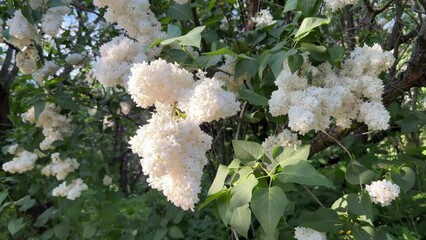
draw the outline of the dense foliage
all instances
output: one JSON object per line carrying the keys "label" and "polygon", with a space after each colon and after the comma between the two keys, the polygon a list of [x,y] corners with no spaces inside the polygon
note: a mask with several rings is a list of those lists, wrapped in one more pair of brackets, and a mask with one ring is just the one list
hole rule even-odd
{"label": "dense foliage", "polygon": [[425,239],[426,234],[426,0],[286,0],[175,0],[0,0],[0,225],[0,239],[369,239]]}

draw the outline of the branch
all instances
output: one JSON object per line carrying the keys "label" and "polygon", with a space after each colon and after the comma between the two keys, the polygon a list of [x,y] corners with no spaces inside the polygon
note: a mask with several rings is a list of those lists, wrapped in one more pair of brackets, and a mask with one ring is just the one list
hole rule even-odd
{"label": "branch", "polygon": [[[415,45],[406,71],[392,78],[390,82],[386,86],[383,95],[383,102],[385,106],[388,105],[394,101],[404,93],[413,87],[419,87],[426,86],[426,23],[424,22],[421,28]],[[321,151],[334,144],[334,140],[326,135],[325,133],[319,132],[315,138],[311,140],[310,156]],[[327,130],[327,133],[336,139],[340,139],[359,127],[362,123],[354,123],[350,128],[346,129],[336,126]]]}

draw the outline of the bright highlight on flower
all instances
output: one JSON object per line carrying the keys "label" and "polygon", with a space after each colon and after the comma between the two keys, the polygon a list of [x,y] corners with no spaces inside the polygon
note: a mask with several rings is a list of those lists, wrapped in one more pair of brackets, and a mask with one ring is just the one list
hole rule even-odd
{"label": "bright highlight on flower", "polygon": [[319,232],[309,228],[303,227],[296,227],[295,230],[295,239],[298,240],[326,240],[326,234],[324,233]]}
{"label": "bright highlight on flower", "polygon": [[373,202],[377,204],[380,204],[382,207],[390,205],[392,201],[398,197],[400,192],[400,190],[399,186],[390,182],[386,180],[381,180],[379,181],[375,181],[365,187]]}

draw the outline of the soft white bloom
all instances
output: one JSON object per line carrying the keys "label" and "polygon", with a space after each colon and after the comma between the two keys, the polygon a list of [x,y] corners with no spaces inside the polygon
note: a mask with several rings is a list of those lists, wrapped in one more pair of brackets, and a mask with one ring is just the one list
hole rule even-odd
{"label": "soft white bloom", "polygon": [[296,240],[326,240],[326,234],[324,233],[319,232],[309,228],[303,227],[296,227],[295,230],[295,236]]}
{"label": "soft white bloom", "polygon": [[272,24],[276,23],[276,20],[273,20],[273,17],[270,12],[269,9],[263,9],[259,11],[255,17],[252,17],[252,21],[255,22],[256,26],[259,27],[263,27],[268,26]]}
{"label": "soft white bloom", "polygon": [[33,169],[35,165],[35,162],[38,158],[37,154],[24,150],[19,152],[18,152],[14,158],[10,161],[3,164],[2,167],[4,171],[12,173],[23,173],[25,172]]}
{"label": "soft white bloom", "polygon": [[365,189],[367,190],[371,198],[374,203],[378,204],[380,203],[382,207],[390,205],[392,201],[398,197],[400,190],[399,186],[388,181],[384,180],[379,180],[381,181],[375,181],[370,184],[371,185],[366,185]]}
{"label": "soft white bloom", "polygon": [[88,189],[88,187],[83,181],[81,178],[80,178],[73,180],[72,184],[67,185],[65,181],[62,183],[57,187],[53,189],[52,194],[54,196],[59,197],[57,196],[65,197],[70,200],[74,200],[79,197],[80,197],[82,191],[84,191]]}
{"label": "soft white bloom", "polygon": [[91,56],[86,52],[85,51],[81,53],[73,53],[67,56],[65,60],[68,64],[77,66],[81,66],[89,64],[91,60]]}
{"label": "soft white bloom", "polygon": [[56,175],[57,180],[64,180],[68,175],[70,173],[74,172],[79,167],[79,163],[74,159],[70,158],[63,160],[60,159],[59,153],[53,153],[51,156],[52,163],[49,164],[44,167],[41,171],[42,175],[49,176],[54,176]]}
{"label": "soft white bloom", "polygon": [[28,74],[32,72],[37,69],[37,62],[39,59],[39,57],[37,49],[32,47],[26,47],[25,50],[19,52],[16,56],[16,64],[23,74]]}
{"label": "soft white bloom", "polygon": [[109,42],[100,47],[100,54],[101,56],[94,65],[94,70],[95,76],[100,83],[106,87],[112,87],[118,85],[126,86],[131,68],[135,62],[142,62],[148,60],[148,58],[144,53],[143,46],[124,36],[119,36],[114,38]]}
{"label": "soft white bloom", "polygon": [[151,106],[157,102],[172,105],[185,99],[187,94],[189,93],[193,86],[194,81],[191,73],[184,69],[179,67],[177,64],[167,63],[165,60],[159,59],[153,61],[149,64],[146,62],[134,65],[131,70],[131,76],[129,80],[129,84],[128,91],[138,106],[145,108]]}
{"label": "soft white bloom", "polygon": [[12,155],[15,155],[17,152],[19,145],[17,144],[12,144],[14,145],[10,145],[8,148],[8,153]]}
{"label": "soft white bloom", "polygon": [[331,9],[332,11],[336,11],[343,8],[347,5],[354,4],[358,2],[358,0],[324,0],[325,3],[327,7]]}
{"label": "soft white bloom", "polygon": [[188,0],[175,0],[176,3],[180,4],[184,4],[188,3]]}
{"label": "soft white bloom", "polygon": [[182,108],[186,113],[189,120],[199,123],[217,120],[235,115],[240,109],[240,105],[238,101],[236,101],[236,97],[233,93],[225,91],[222,87],[224,83],[221,81],[214,78],[207,78],[202,76],[200,81],[195,82],[195,89],[192,91],[188,102],[183,104]]}
{"label": "soft white bloom", "polygon": [[273,156],[273,151],[276,147],[280,146],[285,147],[294,147],[302,144],[300,140],[298,140],[297,134],[293,133],[289,130],[285,129],[277,135],[271,136],[265,139],[261,146],[265,149],[265,154],[271,159],[273,159],[272,154]]}
{"label": "soft white bloom", "polygon": [[43,128],[42,132],[45,138],[40,144],[40,149],[45,150],[54,149],[53,142],[64,139],[64,136],[69,136],[72,131],[70,124],[72,119],[59,113],[61,109],[53,103],[46,103],[44,110],[40,114],[37,120],[35,118],[35,111],[34,107],[30,108],[27,112],[22,115],[23,120],[27,122],[35,123],[37,127]]}
{"label": "soft white bloom", "polygon": [[9,33],[12,37],[12,43],[17,46],[17,47],[22,48],[31,44],[31,40],[37,35],[35,27],[31,24],[28,21],[24,16],[20,10],[19,11],[15,11],[14,17],[13,18],[6,21],[6,23],[9,27]]}
{"label": "soft white bloom", "polygon": [[43,85],[44,84],[44,80],[49,76],[53,75],[54,74],[59,70],[59,66],[52,61],[47,61],[42,67],[32,73],[34,80],[36,80],[39,85]]}
{"label": "soft white bloom", "polygon": [[51,36],[55,36],[58,32],[63,21],[63,16],[69,13],[72,10],[67,6],[56,6],[58,7],[49,8],[45,14],[43,16],[41,22],[41,26],[43,31]]}
{"label": "soft white bloom", "polygon": [[386,130],[389,126],[390,115],[389,113],[383,105],[382,103],[378,102],[365,102],[360,105],[359,121],[360,120],[361,120],[368,125],[369,129],[372,130]]}
{"label": "soft white bloom", "polygon": [[95,0],[94,4],[99,7],[108,7],[104,18],[111,23],[117,23],[125,30],[126,30],[129,36],[140,41],[145,45],[149,45],[154,40],[164,37],[166,35],[161,30],[161,23],[156,18],[154,13],[150,9],[150,5],[148,0]]}
{"label": "soft white bloom", "polygon": [[112,177],[108,175],[105,175],[103,179],[103,185],[108,186],[110,186],[112,183]]}
{"label": "soft white bloom", "polygon": [[198,125],[187,120],[177,121],[171,118],[170,113],[173,107],[159,104],[157,106],[157,113],[150,119],[148,124],[141,127],[129,143],[133,152],[142,157],[141,162],[143,173],[148,176],[147,182],[151,187],[162,191],[169,201],[185,210],[194,209],[194,204],[199,200],[197,195],[200,193],[200,184],[203,168],[207,163],[205,152],[210,149],[212,138],[201,131]]}
{"label": "soft white bloom", "polygon": [[[394,59],[392,53],[383,51],[378,44],[371,47],[366,46],[355,48],[350,57],[342,65],[341,69],[333,69],[329,63],[324,63],[316,67],[312,66],[306,56],[303,64],[299,72],[291,73],[286,61],[275,83],[279,88],[273,92],[269,101],[270,112],[273,116],[288,115],[290,128],[294,131],[304,134],[312,130],[318,131],[327,128],[334,117],[337,125],[345,128],[350,127],[353,120],[366,123],[371,130],[380,130],[387,129],[389,120],[389,114],[381,102],[384,86],[378,75],[393,65]],[[312,78],[311,84],[307,81],[309,74]]]}
{"label": "soft white bloom", "polygon": [[124,115],[128,115],[130,112],[132,108],[132,105],[130,103],[126,102],[120,102],[120,107],[121,111]]}
{"label": "soft white bloom", "polygon": [[424,97],[423,100],[423,108],[425,108],[426,110],[426,97]]}

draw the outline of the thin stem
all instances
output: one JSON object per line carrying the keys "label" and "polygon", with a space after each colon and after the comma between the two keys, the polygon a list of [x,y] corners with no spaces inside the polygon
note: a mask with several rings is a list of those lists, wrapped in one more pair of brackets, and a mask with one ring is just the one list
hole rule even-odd
{"label": "thin stem", "polygon": [[349,156],[351,160],[354,160],[353,156],[351,154],[348,149],[344,146],[343,145],[342,143],[326,132],[327,131],[322,130],[321,131],[333,140],[340,146],[344,149]]}
{"label": "thin stem", "polygon": [[325,208],[325,207],[321,202],[314,194],[310,189],[305,186],[303,186],[304,188],[312,197],[321,207]]}

